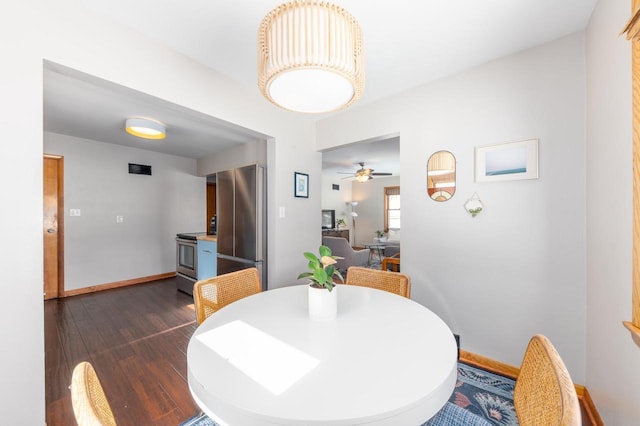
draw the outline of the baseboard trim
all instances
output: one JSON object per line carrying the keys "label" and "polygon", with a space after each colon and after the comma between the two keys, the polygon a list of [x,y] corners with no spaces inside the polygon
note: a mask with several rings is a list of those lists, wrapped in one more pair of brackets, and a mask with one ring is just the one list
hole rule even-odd
{"label": "baseboard trim", "polygon": [[585,386],[584,393],[581,398],[584,404],[585,410],[588,417],[592,425],[597,426],[604,426],[604,423],[598,412],[592,399],[588,391]]}
{"label": "baseboard trim", "polygon": [[165,273],[132,279],[109,283],[102,284],[66,291],[64,291],[62,297],[67,297],[91,293],[127,286],[150,282],[152,281],[175,277],[176,273],[174,271]]}
{"label": "baseboard trim", "polygon": [[[520,371],[519,367],[517,367],[494,360],[490,358],[460,349],[460,361],[497,373],[510,378],[516,379]],[[574,384],[578,397],[582,402],[585,411],[590,421],[592,426],[605,426],[586,387],[582,385]]]}
{"label": "baseboard trim", "polygon": [[516,379],[519,373],[519,367],[515,367],[492,359],[490,358],[460,349],[460,360],[468,364],[470,364],[511,378]]}

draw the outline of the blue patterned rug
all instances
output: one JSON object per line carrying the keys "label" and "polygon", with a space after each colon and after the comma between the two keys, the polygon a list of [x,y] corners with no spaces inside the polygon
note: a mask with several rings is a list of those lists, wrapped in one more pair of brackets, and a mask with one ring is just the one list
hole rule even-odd
{"label": "blue patterned rug", "polygon": [[[513,379],[459,362],[458,367],[458,379],[453,393],[449,401],[468,411],[483,418],[495,426],[517,426],[518,424],[513,403],[513,394],[515,383]],[[199,414],[184,422],[179,426],[219,426],[204,414]]]}
{"label": "blue patterned rug", "polygon": [[458,366],[458,379],[453,393],[449,401],[485,419],[496,426],[517,426],[518,423],[513,402],[513,394],[516,380],[481,369],[480,369],[459,361]]}
{"label": "blue patterned rug", "polygon": [[219,426],[218,424],[209,418],[204,413],[200,413],[180,424],[180,426]]}

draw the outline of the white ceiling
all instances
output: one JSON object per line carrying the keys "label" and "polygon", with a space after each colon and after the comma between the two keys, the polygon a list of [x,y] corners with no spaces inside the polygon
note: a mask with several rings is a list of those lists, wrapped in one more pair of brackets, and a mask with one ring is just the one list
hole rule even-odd
{"label": "white ceiling", "polygon": [[[336,149],[325,151],[323,153],[322,165],[323,173],[328,174],[340,174],[343,179],[349,179],[353,180],[356,171],[361,168],[359,162],[364,162],[364,168],[372,168],[374,173],[391,173],[395,176],[400,176],[400,162],[399,157],[400,141],[398,136],[392,136],[394,137],[382,138],[378,140],[355,143]],[[351,172],[350,176],[345,173]]]}
{"label": "white ceiling", "polygon": [[[44,129],[48,131],[88,139],[197,159],[228,148],[234,145],[261,139],[265,140],[265,135],[257,133],[172,103],[48,62],[45,66],[44,91]],[[167,137],[163,140],[149,140],[136,137],[124,132],[125,120],[129,117],[146,117],[153,118],[167,125]]]}
{"label": "white ceiling", "polygon": [[[584,28],[597,0],[397,0],[385,2],[378,0],[332,0],[350,11],[361,25],[364,36],[366,65],[366,85],[363,97],[355,106],[374,101],[486,62],[556,39]],[[146,149],[199,159],[238,143],[244,143],[264,136],[147,95],[49,64],[45,72],[44,104],[45,130],[90,139],[136,146]],[[77,4],[88,12],[139,32],[243,84],[251,90],[257,90],[256,40],[258,27],[265,14],[284,1],[278,0],[191,0],[187,2],[176,0],[78,0]],[[324,162],[345,171],[358,169],[352,164],[362,161],[377,171],[399,172],[399,165],[382,161],[390,156],[379,151],[392,147],[395,140],[390,142],[373,141],[366,151],[354,146],[347,147],[345,151],[324,154]],[[132,137],[123,131],[125,117],[135,116],[152,116],[169,125],[168,138],[161,144]]]}

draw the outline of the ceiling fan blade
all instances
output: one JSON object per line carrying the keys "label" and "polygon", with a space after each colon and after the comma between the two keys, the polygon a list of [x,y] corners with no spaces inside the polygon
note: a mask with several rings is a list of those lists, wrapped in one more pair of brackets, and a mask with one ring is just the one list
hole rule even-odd
{"label": "ceiling fan blade", "polygon": [[378,172],[374,173],[371,173],[371,175],[378,176],[388,176],[392,175],[392,173],[384,172]]}

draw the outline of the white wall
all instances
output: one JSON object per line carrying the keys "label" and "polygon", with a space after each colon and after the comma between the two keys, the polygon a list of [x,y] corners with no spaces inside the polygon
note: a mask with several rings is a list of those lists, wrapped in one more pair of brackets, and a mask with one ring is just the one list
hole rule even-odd
{"label": "white wall", "polygon": [[373,242],[373,238],[376,237],[375,230],[384,230],[384,187],[400,185],[400,177],[378,177],[363,183],[353,182],[353,200],[359,202],[355,209],[358,214],[356,221],[355,245],[361,245]]}
{"label": "white wall", "polygon": [[640,367],[640,349],[633,342],[629,333],[622,325],[622,320],[631,320],[632,250],[632,131],[631,88],[631,43],[618,35],[630,15],[629,1],[617,2],[602,0],[596,6],[586,33],[587,59],[587,177],[587,315],[586,385],[605,423],[611,425],[627,425],[638,424],[640,417]]}
{"label": "white wall", "polygon": [[[326,209],[335,210],[335,216],[336,220],[342,218],[347,224],[346,228],[351,230],[352,226],[351,218],[350,214],[351,210],[350,202],[352,201],[352,182],[349,180],[344,180],[331,174],[323,174],[321,178],[321,203],[322,209]],[[339,190],[333,190],[332,187],[333,184],[339,185]]]}
{"label": "white wall", "polygon": [[[321,195],[322,201],[321,203],[322,209],[332,209],[336,211],[336,220],[340,218],[344,219],[349,226],[351,207],[346,204],[352,202],[352,182],[348,180],[342,180],[332,175],[323,174],[321,178]],[[337,190],[332,189],[333,184],[339,185],[339,189]]]}
{"label": "white wall", "polygon": [[[543,333],[552,340],[565,360],[576,383],[585,382],[585,147],[585,99],[584,36],[578,33],[540,47],[496,61],[373,104],[353,108],[319,122],[317,126],[318,149],[325,149],[386,134],[400,134],[400,147],[402,202],[402,248],[403,270],[412,277],[412,298],[434,310],[461,336],[463,348],[514,365],[519,365],[528,341],[534,333]],[[540,138],[540,179],[532,180],[474,184],[474,147],[532,138]],[[426,187],[426,165],[429,155],[440,149],[449,149],[457,157],[457,187],[455,196],[446,203],[436,203],[428,198]],[[476,191],[487,208],[478,216],[472,219],[461,206]]]}
{"label": "white wall", "polygon": [[263,140],[253,142],[241,145],[230,148],[218,154],[207,157],[197,160],[197,172],[199,176],[205,176],[213,174],[217,172],[248,165],[257,164],[267,166],[267,142]]}
{"label": "white wall", "polygon": [[[206,178],[196,176],[196,160],[50,133],[44,133],[44,153],[64,155],[65,291],[175,271],[175,235],[179,232],[206,232]],[[128,163],[151,165],[152,176],[128,174]],[[70,208],[81,209],[81,217],[69,217]],[[124,222],[116,223],[116,215],[123,215]]]}
{"label": "white wall", "polygon": [[[0,70],[0,130],[9,143],[1,144],[0,152],[7,161],[0,174],[4,181],[3,198],[8,204],[20,208],[4,209],[2,214],[4,235],[12,245],[3,245],[2,256],[5,273],[1,296],[9,302],[0,314],[0,321],[9,325],[21,317],[20,327],[3,327],[1,337],[5,348],[0,355],[0,362],[11,367],[4,372],[0,390],[4,400],[0,407],[0,418],[7,423],[38,425],[44,424],[44,369],[42,275],[42,161],[43,148],[42,91],[43,59],[152,95],[272,137],[267,146],[269,194],[269,282],[276,286],[295,284],[299,272],[305,270],[306,261],[301,253],[309,246],[318,246],[322,240],[317,228],[309,225],[309,212],[320,211],[320,182],[321,154],[315,151],[314,125],[312,118],[280,110],[266,101],[255,88],[246,88],[136,33],[105,22],[98,17],[84,12],[78,2],[71,0],[52,1],[13,2],[0,17],[0,36],[13,42],[2,48],[4,65]],[[293,199],[293,174],[294,170],[311,174],[310,199]],[[285,207],[286,217],[278,218],[278,206]]]}
{"label": "white wall", "polygon": [[3,347],[0,353],[0,361],[4,366],[2,371],[0,415],[1,423],[27,425],[44,425],[45,396],[43,310],[42,164],[42,61],[36,54],[39,44],[39,38],[23,35],[39,33],[40,17],[32,11],[25,11],[22,2],[5,7],[0,15],[0,38],[14,42],[3,44],[4,65],[0,69],[0,130],[6,143],[0,143],[0,154],[5,161],[0,170],[2,186],[3,207],[0,211],[0,220],[4,244],[0,245],[0,263],[3,273],[0,297],[6,302],[0,312],[0,337]]}

